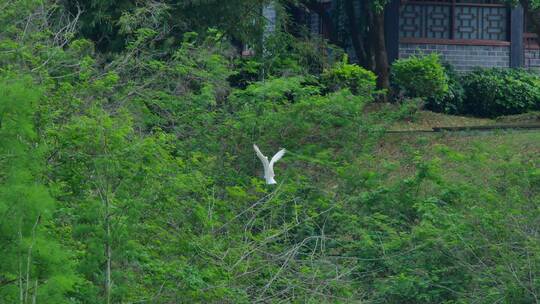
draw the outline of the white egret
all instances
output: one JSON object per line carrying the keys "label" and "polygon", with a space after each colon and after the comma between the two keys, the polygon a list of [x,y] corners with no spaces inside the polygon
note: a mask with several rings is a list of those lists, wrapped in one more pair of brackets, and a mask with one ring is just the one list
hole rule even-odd
{"label": "white egret", "polygon": [[263,155],[256,144],[254,144],[253,147],[257,155],[261,161],[263,165],[264,173],[264,177],[265,179],[267,184],[276,184],[276,182],[274,178],[275,176],[273,167],[276,162],[280,159],[282,158],[286,151],[285,149],[282,149],[275,154],[269,162],[268,158],[264,155]]}

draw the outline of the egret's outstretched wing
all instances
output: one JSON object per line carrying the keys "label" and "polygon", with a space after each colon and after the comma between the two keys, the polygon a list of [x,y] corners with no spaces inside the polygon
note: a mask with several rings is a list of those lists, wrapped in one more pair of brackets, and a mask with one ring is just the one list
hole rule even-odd
{"label": "egret's outstretched wing", "polygon": [[267,157],[264,156],[261,152],[256,144],[254,144],[253,147],[258,157],[261,161],[266,168],[269,165]]}
{"label": "egret's outstretched wing", "polygon": [[270,162],[270,166],[273,166],[274,163],[281,159],[284,155],[286,151],[286,149],[281,149],[283,150],[278,151],[272,158]]}

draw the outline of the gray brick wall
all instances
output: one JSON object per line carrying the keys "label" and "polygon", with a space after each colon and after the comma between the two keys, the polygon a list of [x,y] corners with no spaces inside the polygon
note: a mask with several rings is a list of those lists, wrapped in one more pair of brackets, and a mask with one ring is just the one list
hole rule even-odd
{"label": "gray brick wall", "polygon": [[540,72],[540,50],[528,49],[526,49],[524,55],[524,67],[527,69],[533,70],[539,72]]}
{"label": "gray brick wall", "polygon": [[[441,54],[441,59],[453,65],[457,71],[462,72],[470,71],[477,67],[509,67],[510,63],[510,46],[478,46],[464,45],[422,44],[410,44],[400,43],[399,50],[399,57],[404,58],[416,54],[428,54],[434,52]],[[540,69],[540,59],[537,55],[539,67]]]}

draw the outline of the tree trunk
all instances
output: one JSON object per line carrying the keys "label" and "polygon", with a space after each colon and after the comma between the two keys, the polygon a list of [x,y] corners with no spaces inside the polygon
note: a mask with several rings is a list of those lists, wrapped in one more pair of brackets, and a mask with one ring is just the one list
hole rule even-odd
{"label": "tree trunk", "polygon": [[[19,257],[19,277],[18,281],[19,289],[19,294],[20,304],[24,304],[24,293],[23,278],[23,274],[22,257]],[[23,240],[21,227],[19,227],[19,232],[20,242],[22,243]]]}
{"label": "tree trunk", "polygon": [[105,200],[106,204],[105,212],[106,238],[106,269],[105,290],[106,304],[111,304],[111,263],[112,257],[111,242],[110,219],[110,205],[106,194]]}
{"label": "tree trunk", "polygon": [[349,28],[351,35],[351,39],[354,51],[355,51],[357,61],[364,67],[369,69],[370,68],[368,63],[366,50],[365,50],[363,42],[363,38],[357,20],[356,12],[354,8],[353,0],[345,0],[345,12],[348,20]]}
{"label": "tree trunk", "polygon": [[32,304],[37,304],[37,300],[38,284],[38,279],[35,280],[34,288],[34,292],[32,300]]}
{"label": "tree trunk", "polygon": [[[387,54],[385,41],[384,20],[384,11],[378,12],[371,12],[373,18],[372,19],[371,26],[369,32],[369,40],[371,45],[373,45],[374,49],[375,71],[378,77],[377,80],[377,85],[379,89],[389,89],[389,66]],[[382,101],[386,101],[386,95],[382,95],[384,96]]]}

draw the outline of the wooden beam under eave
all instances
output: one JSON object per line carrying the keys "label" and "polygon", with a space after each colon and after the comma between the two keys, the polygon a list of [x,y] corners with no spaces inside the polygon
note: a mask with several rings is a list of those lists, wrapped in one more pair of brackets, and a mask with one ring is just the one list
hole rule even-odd
{"label": "wooden beam under eave", "polygon": [[510,18],[510,39],[511,43],[510,50],[510,67],[515,68],[524,67],[524,39],[523,35],[524,29],[524,11],[522,5],[517,5],[511,9]]}
{"label": "wooden beam under eave", "polygon": [[399,16],[400,0],[392,0],[387,5],[385,9],[385,24],[384,22],[385,30],[385,41],[388,60],[388,63],[391,64],[399,58]]}

